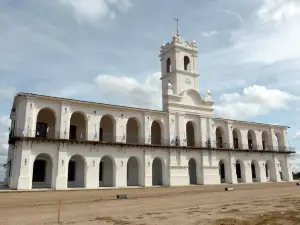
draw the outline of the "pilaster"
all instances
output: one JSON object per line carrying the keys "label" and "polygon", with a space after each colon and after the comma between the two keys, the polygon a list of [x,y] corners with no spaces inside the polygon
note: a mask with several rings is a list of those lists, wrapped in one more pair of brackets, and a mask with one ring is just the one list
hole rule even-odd
{"label": "pilaster", "polygon": [[274,128],[270,128],[269,133],[270,133],[269,138],[270,136],[270,143],[266,144],[268,145],[268,150],[278,150],[279,143],[280,142],[276,143],[277,141],[277,137],[275,136],[275,132]]}
{"label": "pilaster", "polygon": [[116,142],[121,142],[125,143],[126,141],[126,127],[127,119],[122,116],[121,118],[117,118],[116,121],[116,129],[115,127],[116,131]]}
{"label": "pilaster", "polygon": [[251,164],[251,160],[246,160],[242,163],[244,163],[244,167],[245,171],[244,176],[245,180],[243,181],[246,183],[251,183],[253,182],[252,175]]}
{"label": "pilaster", "polygon": [[[238,183],[237,179],[236,168],[236,160],[233,152],[229,152],[229,163],[227,168],[225,166],[225,174],[226,182],[233,184],[234,184]],[[228,167],[230,169],[227,169]]]}
{"label": "pilaster", "polygon": [[145,180],[145,187],[149,187],[152,186],[152,162],[153,160],[151,156],[150,152],[149,152],[145,150],[144,156],[145,164],[144,162],[145,166],[144,174]]}
{"label": "pilaster", "polygon": [[86,157],[85,175],[85,188],[90,189],[94,189],[99,187],[99,179],[96,179],[99,177],[95,177],[95,174],[99,175],[99,167],[100,161],[97,161],[93,158],[95,157]]}
{"label": "pilaster", "polygon": [[182,113],[177,113],[177,132],[179,136],[180,144],[182,146],[186,146],[187,144],[186,137],[187,139],[186,133],[186,129],[184,117],[185,115]]}
{"label": "pilaster", "polygon": [[97,141],[99,140],[100,122],[102,117],[101,115],[100,120],[96,113],[96,110],[92,110],[95,112],[93,115],[89,115],[88,118],[87,124],[88,128],[87,133],[85,136],[86,139],[90,141]]}
{"label": "pilaster", "polygon": [[209,116],[206,121],[207,122],[206,126],[207,128],[207,132],[206,132],[208,136],[207,138],[210,138],[212,146],[213,147],[217,147],[212,145],[215,145],[216,141],[216,134],[215,136],[216,127],[215,127],[213,122],[211,118]]}
{"label": "pilaster", "polygon": [[126,187],[127,185],[127,162],[125,162],[125,160],[121,158],[116,158],[115,161],[116,165],[115,166],[116,173],[115,171],[115,182],[114,186],[119,187]]}
{"label": "pilaster", "polygon": [[289,155],[285,155],[284,159],[282,160],[281,161],[282,176],[282,180],[285,181],[293,181],[292,166],[291,167],[290,157]]}
{"label": "pilaster", "polygon": [[280,163],[279,163],[277,158],[273,152],[272,159],[270,160],[270,164],[272,164],[267,166],[269,166],[269,170],[270,176],[269,174],[270,180],[271,181],[275,182],[279,182],[281,181],[280,172],[279,174]]}
{"label": "pilaster", "polygon": [[55,161],[56,161],[56,174],[55,179],[54,188],[58,190],[61,189],[66,189],[68,186],[68,170],[69,160],[67,154],[67,147],[63,147],[61,146],[58,152],[57,157]]}
{"label": "pilaster", "polygon": [[[234,148],[233,139],[233,128],[232,130],[233,126],[233,123],[229,121],[228,120],[227,126],[228,140],[227,139],[228,143],[229,146],[225,146],[230,148],[232,149]],[[224,139],[223,142],[226,142],[226,140],[225,138],[227,137],[224,137],[225,141]]]}
{"label": "pilaster", "polygon": [[27,101],[26,106],[25,123],[24,132],[24,136],[33,137],[35,137],[36,129],[36,124],[37,116],[35,102],[36,99],[33,97],[28,97],[28,96],[26,97]]}
{"label": "pilaster", "polygon": [[69,139],[70,124],[71,114],[71,108],[70,104],[66,103],[67,102],[62,102],[61,106],[60,121],[60,125],[59,129],[60,133],[60,139]]}
{"label": "pilaster", "polygon": [[200,130],[199,128],[200,132],[200,136],[199,134],[200,138],[199,136],[200,140],[200,143],[202,147],[206,147],[206,142],[208,141],[208,137],[209,137],[211,136],[207,133],[208,127],[207,127],[208,125],[207,118],[203,117],[200,117],[199,124]]}
{"label": "pilaster", "polygon": [[[262,142],[262,132],[259,130],[255,130],[254,133],[255,131],[256,143],[257,150],[261,150],[263,149]],[[254,146],[255,148],[255,145]]]}
{"label": "pilaster", "polygon": [[265,163],[264,161],[260,161],[258,162],[259,168],[259,174],[257,171],[256,174],[260,175],[257,177],[257,181],[260,182],[267,182],[266,171],[265,167]]}
{"label": "pilaster", "polygon": [[20,149],[19,160],[17,160],[16,164],[20,167],[15,169],[19,169],[19,176],[17,176],[17,185],[16,189],[20,190],[21,189],[31,189],[32,187],[32,178],[31,174],[33,169],[33,163],[31,157],[31,150],[29,147],[29,145],[26,145],[25,143],[22,144],[22,148]]}

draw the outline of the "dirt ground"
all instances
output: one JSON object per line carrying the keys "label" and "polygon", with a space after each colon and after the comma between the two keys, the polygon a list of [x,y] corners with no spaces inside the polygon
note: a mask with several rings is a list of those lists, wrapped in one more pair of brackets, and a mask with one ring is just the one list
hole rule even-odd
{"label": "dirt ground", "polygon": [[[288,225],[300,225],[300,186],[296,186],[296,183],[269,183],[267,184],[256,184],[234,185],[234,191],[223,191],[228,185],[182,187],[170,188],[152,188],[101,190],[63,191],[33,192],[20,192],[0,193],[0,224],[15,225],[30,225],[57,224],[57,215],[58,201],[61,200],[61,224],[84,225],[102,224],[107,225],[148,225],[152,224],[173,225],[207,224],[212,225],[277,225],[281,224]],[[128,193],[128,199],[116,199],[116,195],[122,193]]]}

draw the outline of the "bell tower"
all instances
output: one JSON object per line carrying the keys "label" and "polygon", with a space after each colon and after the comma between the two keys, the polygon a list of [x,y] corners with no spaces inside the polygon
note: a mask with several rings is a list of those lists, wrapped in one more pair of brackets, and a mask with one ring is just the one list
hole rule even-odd
{"label": "bell tower", "polygon": [[166,97],[168,94],[179,95],[185,90],[192,89],[199,92],[198,85],[198,47],[195,41],[186,41],[180,36],[178,19],[174,19],[177,21],[177,30],[171,41],[161,46],[160,56],[161,66],[162,93],[163,109],[165,111],[167,111],[166,105],[167,101]]}

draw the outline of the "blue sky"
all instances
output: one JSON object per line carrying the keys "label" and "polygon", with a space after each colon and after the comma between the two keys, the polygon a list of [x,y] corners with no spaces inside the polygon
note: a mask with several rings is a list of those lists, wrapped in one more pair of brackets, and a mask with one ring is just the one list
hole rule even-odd
{"label": "blue sky", "polygon": [[[117,104],[138,106],[157,109],[161,109],[159,73],[160,69],[159,52],[161,45],[171,40],[172,36],[176,29],[175,16],[180,19],[181,36],[189,40],[195,40],[200,47],[199,62],[200,78],[199,82],[201,95],[209,88],[216,103],[215,116],[279,124],[291,126],[288,133],[290,143],[295,147],[299,146],[300,134],[299,105],[300,89],[300,2],[296,0],[191,0],[187,2],[178,0],[58,0],[44,1],[32,0],[0,0],[0,163],[6,160],[8,118],[14,94],[21,91]],[[299,154],[294,159],[294,169],[300,169]]]}

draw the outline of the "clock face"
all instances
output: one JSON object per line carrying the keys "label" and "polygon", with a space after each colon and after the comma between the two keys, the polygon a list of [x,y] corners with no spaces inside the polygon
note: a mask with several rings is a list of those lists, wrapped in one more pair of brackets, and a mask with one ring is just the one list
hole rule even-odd
{"label": "clock face", "polygon": [[185,83],[189,85],[191,84],[191,80],[188,78],[186,78]]}

